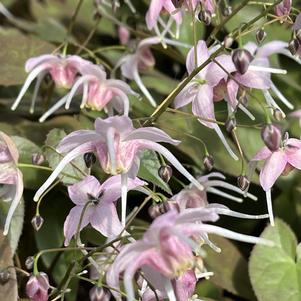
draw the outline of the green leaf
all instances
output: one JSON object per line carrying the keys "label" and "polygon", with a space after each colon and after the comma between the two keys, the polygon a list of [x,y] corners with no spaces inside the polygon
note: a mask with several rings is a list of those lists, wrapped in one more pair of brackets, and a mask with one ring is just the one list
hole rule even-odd
{"label": "green leaf", "polygon": [[172,193],[170,188],[168,184],[163,181],[158,175],[158,171],[161,165],[159,160],[155,152],[147,150],[145,151],[144,151],[140,157],[141,161],[140,166],[138,177],[150,182],[156,185],[171,195]]}
{"label": "green leaf", "polygon": [[248,269],[247,262],[235,245],[227,239],[217,236],[212,236],[212,240],[217,246],[221,248],[221,253],[217,253],[210,248],[206,249],[206,256],[204,260],[205,265],[208,271],[212,271],[215,275],[209,279],[214,283],[214,284],[236,295],[241,296],[248,299],[254,299],[254,296],[248,276]]}
{"label": "green leaf", "polygon": [[295,235],[287,224],[280,219],[276,219],[274,228],[269,225],[260,236],[275,242],[275,247],[269,247],[261,245],[256,245],[252,252],[249,264],[249,269],[252,286],[259,301],[272,301],[276,300],[297,301],[301,300],[301,260],[296,260],[297,250],[297,240]]}
{"label": "green leaf", "polygon": [[44,41],[28,36],[24,35],[19,32],[15,30],[0,30],[0,44],[5,46],[0,48],[0,71],[2,75],[0,79],[0,85],[9,86],[22,84],[26,78],[26,73],[24,67],[26,60],[32,57],[37,56],[43,54],[50,53],[54,50],[54,46]]}
{"label": "green leaf", "polygon": [[[65,130],[57,129],[53,129],[48,133],[47,138],[45,144],[45,156],[51,168],[55,169],[56,167],[62,159],[64,155],[57,153],[56,148],[59,143],[66,135]],[[85,173],[87,172],[87,168],[85,164],[84,159],[79,157],[67,165],[63,170],[61,174],[61,179],[64,184],[73,184],[81,180],[85,177]]]}

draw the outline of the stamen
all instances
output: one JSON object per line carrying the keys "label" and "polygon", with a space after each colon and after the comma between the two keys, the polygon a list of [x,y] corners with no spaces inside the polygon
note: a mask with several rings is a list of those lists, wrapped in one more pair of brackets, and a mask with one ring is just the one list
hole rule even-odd
{"label": "stamen", "polygon": [[273,211],[271,195],[271,191],[270,189],[266,191],[266,197],[268,212],[270,220],[271,227],[275,225],[274,220]]}
{"label": "stamen", "polygon": [[287,74],[287,70],[274,68],[260,66],[254,65],[250,65],[248,69],[248,70],[253,71],[257,71],[270,73],[279,74]]}
{"label": "stamen", "polygon": [[294,105],[288,101],[278,88],[277,88],[273,82],[271,84],[271,88],[272,90],[275,94],[283,103],[284,104],[290,109],[292,110],[294,109]]}
{"label": "stamen", "polygon": [[39,122],[41,123],[45,121],[48,117],[60,108],[65,104],[67,99],[68,95],[67,95],[62,98],[55,104],[50,108],[39,118]]}

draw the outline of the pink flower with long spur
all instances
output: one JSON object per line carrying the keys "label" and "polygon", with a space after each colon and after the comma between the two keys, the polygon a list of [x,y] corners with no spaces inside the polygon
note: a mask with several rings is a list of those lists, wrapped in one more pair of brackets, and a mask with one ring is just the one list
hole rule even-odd
{"label": "pink flower with long spur", "polygon": [[[295,168],[301,170],[301,140],[290,138],[283,141],[283,145],[278,149],[272,152],[268,147],[264,147],[252,158],[251,162],[255,162],[264,160],[265,162],[261,170],[260,175],[260,183],[266,193],[267,204],[270,221],[271,225],[274,225],[274,220],[272,206],[271,193],[271,189],[280,175],[284,173],[285,174],[291,170]],[[252,170],[254,167],[252,165]]]}
{"label": "pink flower with long spur", "polygon": [[21,200],[23,192],[23,177],[21,171],[17,167],[19,156],[18,151],[14,143],[11,138],[4,133],[0,131],[0,184],[4,186],[0,189],[0,199],[6,202],[11,202],[11,204],[5,222],[3,234],[7,235],[9,230],[10,224],[14,213],[17,207]]}
{"label": "pink flower with long spur", "polygon": [[11,107],[12,111],[16,109],[32,82],[37,79],[31,104],[30,108],[30,112],[33,112],[38,93],[39,88],[43,80],[48,73],[52,79],[58,87],[62,87],[68,89],[72,86],[74,82],[77,75],[81,73],[82,67],[88,65],[92,63],[78,56],[74,55],[69,56],[51,55],[47,54],[32,58],[28,60],[25,65],[25,70],[29,74],[17,98]]}
{"label": "pink flower with long spur", "polygon": [[64,138],[59,145],[57,150],[61,153],[66,154],[51,175],[35,194],[34,200],[38,201],[40,197],[53,182],[67,164],[77,157],[88,152],[95,152],[105,173],[113,175],[121,174],[122,208],[122,221],[124,226],[125,220],[126,205],[127,183],[128,177],[133,178],[138,174],[140,160],[139,155],[140,151],[147,149],[155,151],[161,154],[181,173],[191,182],[195,184],[201,191],[204,187],[191,175],[173,155],[168,149],[158,143],[158,141],[175,145],[180,142],[173,139],[161,130],[153,127],[148,127],[135,129],[130,118],[126,116],[115,116],[105,119],[98,118],[95,122],[95,130],[82,130],[73,132]]}
{"label": "pink flower with long spur", "polygon": [[76,79],[70,92],[55,104],[47,111],[41,117],[38,121],[43,122],[47,118],[55,111],[64,105],[66,109],[69,109],[73,98],[78,92],[82,93],[81,109],[85,107],[95,110],[100,111],[105,108],[110,115],[113,115],[114,110],[120,113],[123,112],[124,115],[128,115],[129,111],[129,101],[128,96],[129,94],[136,95],[136,93],[132,90],[128,84],[120,80],[114,79],[106,79],[106,73],[102,67],[92,64],[81,67],[81,76]]}
{"label": "pink flower with long spur", "polygon": [[[229,145],[217,123],[215,123],[214,100],[213,102],[214,95],[213,90],[223,78],[227,77],[227,73],[214,63],[210,63],[200,71],[194,78],[177,96],[174,103],[175,108],[180,108],[192,102],[192,111],[194,115],[200,117],[199,122],[209,128],[214,129],[229,153],[236,161],[238,158],[232,150]],[[198,42],[196,50],[197,58],[197,65],[195,59],[195,48],[193,47],[188,53],[186,61],[186,67],[189,74],[198,66],[202,65],[211,56],[205,42],[201,40]],[[227,56],[220,56],[219,61],[223,66],[228,62],[223,59]],[[235,68],[232,62],[230,66],[234,72]],[[205,120],[207,119],[212,120],[212,122]]]}
{"label": "pink flower with long spur", "polygon": [[279,3],[279,4],[275,6],[275,14],[279,17],[288,16],[290,13],[292,4],[292,0],[283,0],[283,1]]}
{"label": "pink flower with long spur", "polygon": [[[120,275],[123,274],[123,279],[128,301],[134,300],[134,291],[132,282],[137,271],[141,268],[145,277],[152,285],[154,289],[158,289],[171,300],[186,301],[187,296],[183,295],[179,287],[174,290],[172,283],[173,280],[181,279],[186,273],[195,267],[197,268],[194,252],[198,253],[199,244],[194,240],[212,233],[224,236],[228,238],[251,243],[272,244],[269,241],[259,238],[241,234],[224,229],[220,227],[202,223],[205,222],[214,222],[219,218],[219,214],[231,215],[233,212],[225,207],[217,207],[213,208],[189,209],[179,214],[175,211],[171,211],[157,218],[145,233],[142,239],[127,245],[123,247],[110,268],[107,273],[107,284],[115,290],[112,293],[118,301],[122,299],[116,291],[120,290],[119,285]],[[241,214],[234,212],[235,216],[245,217],[249,218],[251,216]]]}
{"label": "pink flower with long spur", "polygon": [[46,274],[42,272],[37,275],[32,275],[29,279],[26,285],[26,293],[29,298],[33,301],[47,301],[48,299],[48,291],[50,287],[49,284],[49,280],[47,274]]}
{"label": "pink flower with long spur", "polygon": [[[80,231],[89,224],[103,235],[107,237],[113,237],[119,235],[123,229],[117,213],[115,203],[121,196],[120,185],[121,187],[121,176],[117,175],[109,178],[102,184],[93,176],[88,176],[80,182],[68,187],[69,196],[71,200],[76,206],[72,208],[65,221],[64,227],[65,245],[68,245],[72,237],[76,234],[78,229]],[[136,178],[134,179],[129,179],[127,189],[129,190],[133,190],[146,184],[146,183]]]}

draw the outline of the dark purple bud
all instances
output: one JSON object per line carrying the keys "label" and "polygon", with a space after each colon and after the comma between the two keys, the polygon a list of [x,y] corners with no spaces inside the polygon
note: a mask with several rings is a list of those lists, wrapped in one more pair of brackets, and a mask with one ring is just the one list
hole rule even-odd
{"label": "dark purple bud", "polygon": [[198,15],[199,22],[200,21],[202,22],[207,26],[211,24],[212,15],[210,11],[206,10],[201,10],[199,14]]}
{"label": "dark purple bud", "polygon": [[30,257],[27,257],[25,261],[25,265],[27,270],[32,270],[34,262],[34,257],[32,256],[28,256]]}
{"label": "dark purple bud", "polygon": [[43,154],[39,153],[34,153],[32,156],[32,164],[35,165],[41,165],[45,160],[45,158]]}
{"label": "dark purple bud", "polygon": [[229,36],[226,36],[224,39],[224,44],[225,48],[230,48],[232,45],[234,41],[233,37]]}
{"label": "dark purple bud", "polygon": [[168,183],[171,178],[173,173],[172,168],[168,165],[163,165],[159,168],[158,173],[158,174],[160,177],[164,182]]}
{"label": "dark purple bud", "polygon": [[148,212],[151,217],[152,218],[154,219],[161,215],[166,213],[171,210],[176,210],[178,213],[180,210],[178,203],[176,201],[168,200],[160,204],[156,204],[149,207]]}
{"label": "dark purple bud", "polygon": [[109,301],[111,298],[111,293],[106,289],[100,287],[94,286],[90,291],[89,293],[90,301]]}
{"label": "dark purple bud", "polygon": [[262,139],[267,147],[272,151],[275,151],[279,149],[281,144],[281,131],[275,126],[271,124],[267,124],[269,125],[264,126],[261,131],[261,135]]}
{"label": "dark purple bud", "polygon": [[282,121],[285,117],[285,115],[282,111],[277,108],[273,109],[273,114],[274,118],[278,121]]}
{"label": "dark purple bud", "polygon": [[0,285],[4,285],[10,280],[11,274],[8,269],[3,269],[5,270],[0,270]]}
{"label": "dark purple bud", "polygon": [[184,1],[185,0],[172,0],[172,2],[175,8],[180,8],[182,5]]}
{"label": "dark purple bud", "polygon": [[96,161],[96,157],[94,153],[90,152],[89,153],[85,153],[84,156],[84,160],[87,168],[91,168],[94,163],[95,165]]}
{"label": "dark purple bud", "polygon": [[232,13],[232,7],[230,6],[226,6],[223,11],[222,13],[224,17],[225,15],[226,17],[231,15]]}
{"label": "dark purple bud", "polygon": [[250,182],[246,176],[242,175],[238,177],[237,180],[237,184],[239,188],[243,191],[245,191],[249,188]]}
{"label": "dark purple bud", "polygon": [[258,44],[262,43],[265,39],[267,35],[267,34],[263,29],[259,29],[256,33],[256,39],[258,43]]}
{"label": "dark purple bud", "polygon": [[232,56],[232,60],[238,72],[242,74],[246,73],[250,64],[250,63],[253,59],[253,57],[249,51],[245,49],[237,49],[233,51]]}
{"label": "dark purple bud", "polygon": [[204,155],[203,162],[204,166],[207,171],[210,172],[213,168],[214,164],[214,160],[212,156],[210,155],[206,155],[205,157]]}
{"label": "dark purple bud", "polygon": [[298,39],[292,39],[288,44],[288,48],[292,55],[295,55],[297,52],[300,45]]}
{"label": "dark purple bud", "polygon": [[228,118],[225,124],[226,131],[230,133],[236,128],[237,122],[236,124],[236,119],[232,117]]}
{"label": "dark purple bud", "polygon": [[46,274],[42,272],[36,276],[32,275],[29,279],[26,285],[26,293],[29,298],[33,301],[46,301],[48,300],[49,280],[47,274]]}
{"label": "dark purple bud", "polygon": [[35,231],[39,231],[42,226],[44,222],[44,219],[39,215],[35,215],[31,221],[32,225],[35,230]]}

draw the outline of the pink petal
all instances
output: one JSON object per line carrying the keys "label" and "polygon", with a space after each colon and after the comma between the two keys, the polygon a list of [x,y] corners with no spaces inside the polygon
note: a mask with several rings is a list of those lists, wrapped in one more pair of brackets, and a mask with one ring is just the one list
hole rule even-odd
{"label": "pink petal", "polygon": [[272,155],[272,152],[265,146],[260,150],[256,153],[256,155],[250,160],[253,161],[258,161],[265,160]]}
{"label": "pink petal", "polygon": [[278,150],[280,151],[273,152],[271,156],[267,159],[260,173],[260,183],[263,188],[265,191],[269,190],[273,186],[277,179],[281,174],[284,170],[287,163],[287,158],[285,154],[282,150]]}
{"label": "pink petal", "polygon": [[254,56],[256,51],[258,48],[257,44],[253,42],[249,42],[247,43],[242,47],[247,50]]}
{"label": "pink petal", "polygon": [[256,57],[260,58],[262,57],[266,58],[273,54],[279,53],[279,52],[287,47],[287,42],[280,41],[276,40],[278,41],[274,41],[267,43],[261,47],[257,49]]}
{"label": "pink petal", "polygon": [[156,24],[159,17],[161,11],[163,7],[163,4],[164,0],[152,0],[148,12],[147,10],[146,19],[146,23],[149,30],[153,29],[153,28]]}
{"label": "pink petal", "polygon": [[195,96],[194,87],[195,89],[195,84],[193,83],[189,83],[176,97],[174,101],[174,107],[177,109],[187,105],[188,104],[192,102]]}
{"label": "pink petal", "polygon": [[297,110],[289,114],[290,117],[301,118],[301,110]]}
{"label": "pink petal", "polygon": [[[205,41],[201,40],[200,40],[197,45],[197,50],[196,48],[197,54],[197,60],[198,58],[197,66],[199,66],[203,64],[209,57],[209,52]],[[186,62],[186,67],[189,74],[196,68],[195,59],[195,54],[194,56],[195,50],[195,49],[193,46],[188,53],[187,55]]]}
{"label": "pink petal", "polygon": [[17,164],[19,158],[19,154],[15,144],[11,138],[3,132],[0,131],[0,141],[2,140],[5,144],[9,151],[10,155],[12,158],[15,164]]}
{"label": "pink petal", "polygon": [[239,86],[235,81],[230,79],[227,83],[227,94],[229,102],[232,108],[235,109],[238,103],[237,98],[237,97]]}
{"label": "pink petal", "polygon": [[174,288],[176,296],[178,301],[186,301],[190,299],[194,293],[196,287],[197,279],[194,271],[193,270],[189,270],[183,275],[176,279],[173,283]]}
{"label": "pink petal", "polygon": [[172,2],[173,1],[164,1],[164,8],[170,13],[171,17],[175,20],[177,24],[181,24],[182,20],[182,16],[181,12],[175,12],[177,11],[175,7]]}
{"label": "pink petal", "polygon": [[244,74],[236,73],[234,77],[238,82],[246,87],[265,90],[270,89],[271,83],[270,73],[266,72],[252,71],[248,71]]}
{"label": "pink petal", "polygon": [[33,70],[34,68],[43,63],[52,63],[60,60],[59,56],[46,54],[40,56],[31,58],[27,60],[25,65],[25,69],[27,73]]}

